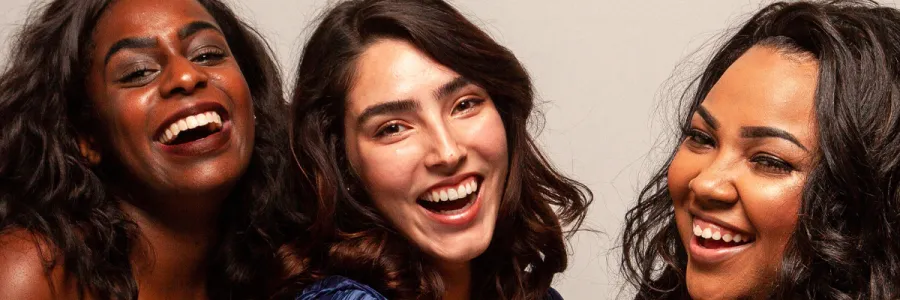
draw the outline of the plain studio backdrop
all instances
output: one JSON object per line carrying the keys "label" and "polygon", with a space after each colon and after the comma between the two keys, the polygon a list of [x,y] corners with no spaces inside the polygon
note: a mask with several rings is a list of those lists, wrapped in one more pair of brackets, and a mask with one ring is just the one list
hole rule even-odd
{"label": "plain studio backdrop", "polygon": [[[544,122],[542,128],[534,127],[540,143],[556,167],[566,174],[588,185],[596,197],[583,227],[592,230],[576,233],[571,242],[569,269],[554,281],[554,286],[568,299],[625,299],[631,294],[619,272],[620,250],[616,245],[620,237],[625,212],[635,201],[639,190],[659,164],[671,145],[671,101],[679,96],[684,82],[699,72],[711,49],[722,41],[723,33],[737,26],[770,1],[742,0],[676,0],[618,1],[578,0],[555,1],[533,0],[455,0],[454,5],[501,44],[511,49],[524,64],[533,78]],[[285,76],[286,86],[290,88],[296,61],[318,15],[336,1],[310,0],[230,0],[236,10],[268,39],[275,51]],[[5,64],[11,35],[18,30],[34,0],[2,0],[0,4],[0,64]]]}

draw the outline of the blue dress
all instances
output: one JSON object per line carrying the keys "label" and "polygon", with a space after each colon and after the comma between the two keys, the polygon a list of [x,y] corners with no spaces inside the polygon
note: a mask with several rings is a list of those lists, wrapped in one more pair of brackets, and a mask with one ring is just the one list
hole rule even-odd
{"label": "blue dress", "polygon": [[[384,296],[370,287],[345,277],[339,276],[330,276],[321,280],[306,288],[301,294],[296,297],[296,300],[388,300]],[[560,294],[555,290],[551,288],[545,298],[547,300],[563,300]]]}

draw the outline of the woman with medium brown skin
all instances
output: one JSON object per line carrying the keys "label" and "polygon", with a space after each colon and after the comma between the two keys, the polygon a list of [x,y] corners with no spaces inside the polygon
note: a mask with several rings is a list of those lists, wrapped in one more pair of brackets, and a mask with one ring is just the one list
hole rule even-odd
{"label": "woman with medium brown skin", "polygon": [[315,192],[317,202],[303,204],[316,210],[311,233],[314,241],[296,246],[307,259],[298,265],[304,272],[293,279],[298,288],[284,294],[301,299],[408,299],[419,298],[466,299],[541,299],[558,295],[550,287],[553,276],[566,268],[564,223],[577,230],[592,196],[583,185],[556,173],[537,148],[525,126],[533,107],[532,85],[526,72],[512,53],[500,46],[448,4],[438,0],[365,0],[341,2],[328,11],[303,50],[293,95],[292,146],[302,174],[301,187]]}
{"label": "woman with medium brown skin", "polygon": [[637,206],[628,212],[623,240],[623,269],[638,291],[636,299],[895,299],[900,296],[900,246],[892,242],[900,238],[896,229],[900,221],[900,161],[900,115],[895,108],[900,107],[900,62],[900,11],[867,3],[841,1],[825,3],[775,3],[755,15],[718,51],[696,84],[696,91],[686,111],[680,143],[669,160],[642,193]]}
{"label": "woman with medium brown skin", "polygon": [[249,299],[266,297],[266,287],[282,273],[275,252],[284,234],[297,238],[301,220],[290,189],[281,179],[288,176],[286,130],[277,127],[284,122],[279,76],[266,44],[222,3],[215,0],[52,1],[22,29],[7,70],[0,77],[0,154],[0,187],[0,266],[0,299],[88,298],[93,299]]}

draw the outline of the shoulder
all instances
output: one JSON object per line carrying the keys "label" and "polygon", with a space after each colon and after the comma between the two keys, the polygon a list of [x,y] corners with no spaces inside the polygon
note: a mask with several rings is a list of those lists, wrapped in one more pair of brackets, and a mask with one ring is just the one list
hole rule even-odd
{"label": "shoulder", "polygon": [[547,300],[563,300],[563,298],[559,293],[559,292],[552,288],[550,288],[545,298]]}
{"label": "shoulder", "polygon": [[386,300],[386,298],[370,287],[366,285],[345,277],[339,276],[330,276],[321,280],[306,288],[301,294],[297,296],[296,300]]}
{"label": "shoulder", "polygon": [[45,268],[52,260],[52,249],[36,235],[28,231],[19,229],[20,230],[9,230],[0,232],[0,299],[54,299],[54,294],[59,295],[58,290],[64,287],[65,283],[62,267],[56,267],[48,274]]}

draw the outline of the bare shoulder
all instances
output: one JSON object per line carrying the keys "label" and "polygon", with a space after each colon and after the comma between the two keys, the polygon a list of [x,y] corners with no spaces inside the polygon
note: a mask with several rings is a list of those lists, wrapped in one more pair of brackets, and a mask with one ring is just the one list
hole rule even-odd
{"label": "bare shoulder", "polygon": [[52,260],[51,248],[36,235],[26,230],[10,230],[0,233],[0,299],[53,299],[62,296],[59,289],[66,286],[61,265],[55,268],[48,274],[44,267]]}

